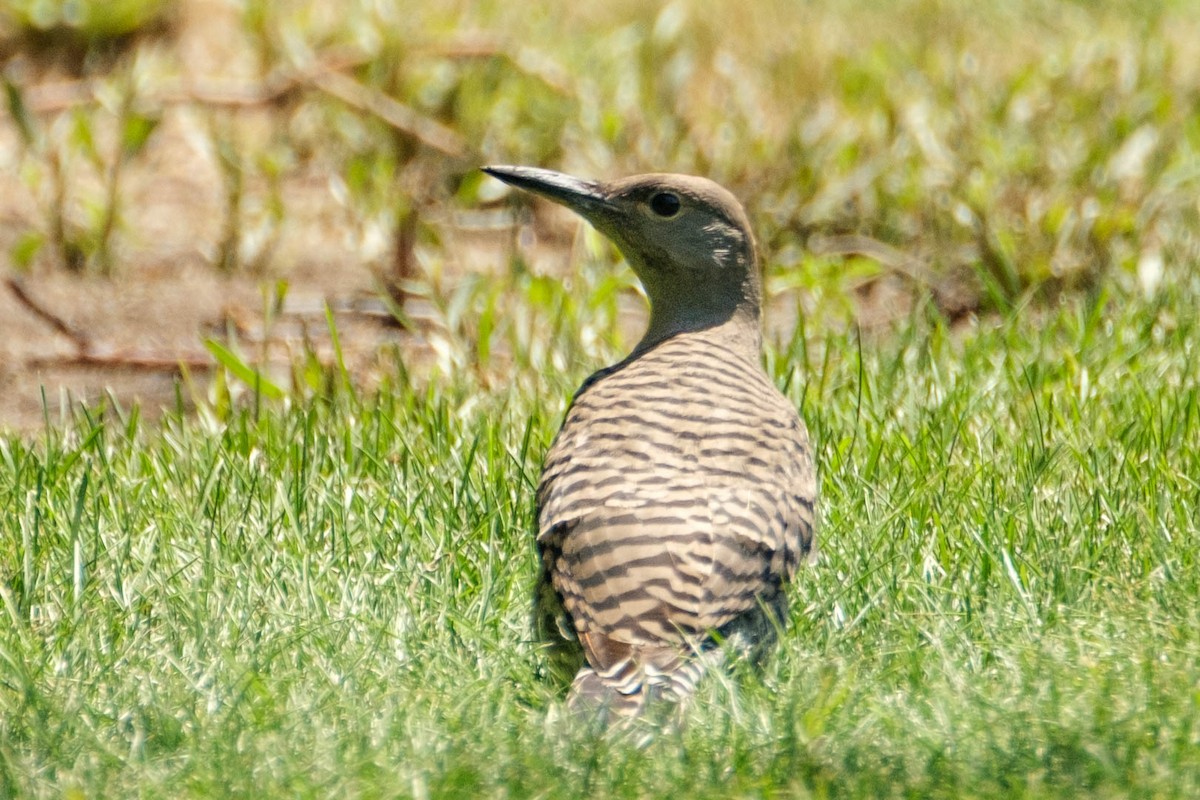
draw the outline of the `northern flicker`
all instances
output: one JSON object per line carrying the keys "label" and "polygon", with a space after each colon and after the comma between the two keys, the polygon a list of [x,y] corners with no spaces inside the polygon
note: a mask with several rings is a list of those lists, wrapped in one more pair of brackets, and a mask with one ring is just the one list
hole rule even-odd
{"label": "northern flicker", "polygon": [[496,165],[483,170],[492,176],[572,209],[615,243],[642,283],[651,306],[647,332],[627,358],[590,376],[578,390],[546,459],[537,495],[541,574],[535,598],[535,622],[540,634],[561,650],[582,652],[583,660],[570,688],[569,703],[621,715],[638,713],[651,698],[684,699],[707,668],[735,653],[756,659],[773,644],[788,615],[784,587],[812,551],[816,518],[816,471],[806,429],[794,406],[781,394],[762,368],[761,281],[755,244],[744,209],[728,190],[705,178],[668,174],[640,175],[612,182],[594,182],[543,169]]}

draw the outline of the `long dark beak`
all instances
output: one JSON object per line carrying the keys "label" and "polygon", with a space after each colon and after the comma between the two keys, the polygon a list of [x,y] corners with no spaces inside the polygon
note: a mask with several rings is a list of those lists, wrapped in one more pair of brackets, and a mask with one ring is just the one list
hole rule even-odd
{"label": "long dark beak", "polygon": [[581,179],[551,170],[519,166],[486,166],[481,168],[483,172],[513,186],[536,194],[565,206],[591,220],[596,213],[607,209],[611,206],[601,183]]}

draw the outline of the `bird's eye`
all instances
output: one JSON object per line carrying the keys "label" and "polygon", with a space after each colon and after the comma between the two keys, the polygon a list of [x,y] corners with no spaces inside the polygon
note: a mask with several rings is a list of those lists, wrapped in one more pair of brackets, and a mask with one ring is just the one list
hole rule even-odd
{"label": "bird's eye", "polygon": [[668,218],[672,217],[678,213],[681,207],[681,202],[678,196],[672,193],[666,192],[661,192],[653,196],[650,201],[650,206],[654,213],[661,217]]}

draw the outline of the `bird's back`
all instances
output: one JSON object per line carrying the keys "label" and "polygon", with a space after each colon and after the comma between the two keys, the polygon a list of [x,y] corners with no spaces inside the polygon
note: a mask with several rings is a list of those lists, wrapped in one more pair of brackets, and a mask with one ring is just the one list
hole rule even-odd
{"label": "bird's back", "polygon": [[[543,558],[542,615],[563,615],[557,627],[579,638],[589,665],[579,674],[600,689],[638,698],[652,684],[678,682],[675,693],[686,693],[697,674],[694,655],[719,640],[734,639],[745,650],[769,644],[786,604],[781,590],[812,546],[815,472],[803,422],[759,367],[704,331],[680,334],[595,375],[582,386],[547,457],[539,493],[539,547]],[[577,678],[576,693],[588,690]]]}

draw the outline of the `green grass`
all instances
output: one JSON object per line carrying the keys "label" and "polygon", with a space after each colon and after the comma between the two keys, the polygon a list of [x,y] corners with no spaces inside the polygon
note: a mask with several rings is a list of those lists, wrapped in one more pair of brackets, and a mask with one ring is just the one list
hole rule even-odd
{"label": "green grass", "polygon": [[[0,797],[1194,797],[1200,794],[1200,285],[1197,17],[1190,2],[1015,3],[993,8],[950,1],[754,3],[746,13],[700,3],[576,4],[557,13],[506,3],[328,4],[247,2],[244,27],[265,74],[328,48],[362,56],[352,76],[454,130],[490,161],[538,164],[606,177],[659,168],[712,174],[745,198],[766,253],[773,309],[804,324],[769,347],[767,368],[808,419],[821,465],[822,560],[793,587],[793,623],[762,675],[713,676],[689,711],[687,725],[640,748],[562,718],[563,687],[550,680],[527,623],[534,568],[531,505],[542,454],[578,381],[622,352],[630,278],[593,234],[585,235],[565,279],[540,274],[516,255],[500,274],[466,277],[442,250],[440,221],[487,199],[473,160],[440,155],[360,112],[306,89],[252,136],[236,126],[236,112],[204,109],[193,135],[210,138],[230,203],[212,266],[238,268],[239,209],[277,209],[291,173],[341,176],[346,213],[364,230],[417,214],[417,274],[405,288],[429,301],[436,367],[426,370],[405,352],[382,354],[377,392],[352,387],[343,368],[300,359],[291,381],[267,384],[234,343],[209,345],[222,370],[211,386],[187,385],[201,409],[148,424],[119,407],[48,413],[44,432],[0,435]],[[135,148],[95,147],[131,120],[158,120],[149,86],[180,68],[166,46],[94,76],[104,102],[24,125],[15,161],[41,220],[10,249],[12,266],[32,270],[76,265],[119,277],[139,233],[117,180],[136,171],[158,127],[136,124]],[[909,315],[860,336],[853,323],[864,283],[887,282],[895,266],[814,245],[847,235],[870,236],[918,262]],[[968,285],[965,322],[944,298],[957,280]],[[26,113],[16,71],[5,91],[13,120]],[[454,51],[477,30],[494,36],[473,56]]]}
{"label": "green grass", "polygon": [[533,484],[569,386],[589,365],[541,376],[534,389],[484,391],[467,379],[422,390],[401,378],[369,398],[344,389],[283,408],[231,410],[225,418],[172,416],[154,430],[112,411],[0,445],[0,503],[7,509],[0,549],[0,795],[199,796],[251,795],[404,797],[539,796],[1188,797],[1200,790],[1200,567],[1197,563],[1200,455],[1198,286],[1179,281],[1154,298],[1098,297],[952,334],[935,314],[919,312],[894,336],[861,342],[854,334],[830,334],[772,353],[768,363],[811,423],[822,470],[823,558],[795,586],[793,624],[764,675],[709,682],[680,733],[663,734],[644,750],[568,723],[557,712],[563,688],[540,677],[539,653],[528,638]]}

